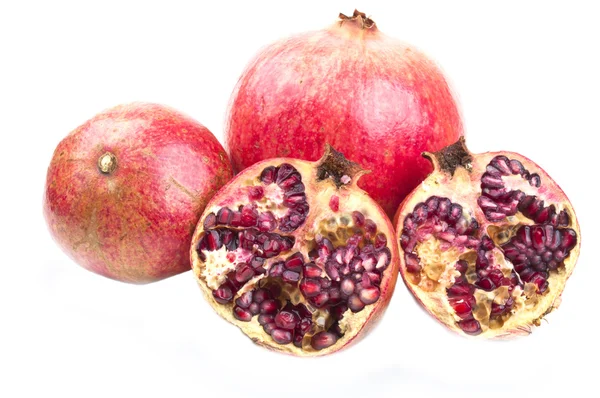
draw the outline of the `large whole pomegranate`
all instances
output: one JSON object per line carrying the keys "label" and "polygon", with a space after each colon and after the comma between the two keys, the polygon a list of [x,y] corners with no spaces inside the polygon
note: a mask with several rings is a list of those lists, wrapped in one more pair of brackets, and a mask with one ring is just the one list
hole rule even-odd
{"label": "large whole pomegranate", "polygon": [[397,249],[391,224],[382,209],[356,185],[364,171],[329,147],[321,161],[311,162],[288,158],[276,158],[260,162],[246,169],[216,194],[207,206],[194,234],[191,255],[194,272],[201,288],[211,305],[223,318],[236,325],[255,342],[274,350],[302,356],[321,355],[339,350],[363,335],[383,313],[392,295],[397,277]]}
{"label": "large whole pomegranate", "polygon": [[80,265],[92,271],[110,278],[133,283],[145,283],[165,278],[190,269],[188,252],[192,234],[201,212],[212,195],[233,176],[228,158],[221,145],[209,130],[194,120],[172,109],[157,104],[133,103],[112,108],[99,114],[76,129],[58,144],[48,169],[44,201],[44,213],[51,233],[64,251]]}
{"label": "large whole pomegranate", "polygon": [[285,156],[317,161],[326,142],[366,169],[378,172],[361,179],[360,184],[384,209],[391,218],[401,200],[431,172],[431,165],[420,156],[423,151],[436,151],[456,141],[462,133],[462,122],[455,100],[444,76],[435,63],[413,47],[380,33],[373,21],[356,10],[351,18],[340,14],[340,20],[328,29],[297,35],[272,44],[259,53],[243,73],[232,95],[228,112],[225,141],[235,170],[239,171],[263,159]]}
{"label": "large whole pomegranate", "polygon": [[533,325],[539,325],[541,319],[559,305],[561,293],[577,262],[581,238],[575,212],[563,191],[538,165],[520,154],[508,152],[470,154],[462,140],[436,153],[426,155],[433,163],[435,170],[422,184],[407,197],[397,214],[396,228],[401,260],[400,270],[408,287],[427,310],[449,328],[464,334],[486,337],[506,337],[530,333]]}

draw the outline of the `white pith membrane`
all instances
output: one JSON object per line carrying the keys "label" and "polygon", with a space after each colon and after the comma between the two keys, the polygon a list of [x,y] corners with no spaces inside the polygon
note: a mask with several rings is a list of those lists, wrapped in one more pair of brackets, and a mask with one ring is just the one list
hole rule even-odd
{"label": "white pith membrane", "polygon": [[[338,189],[332,177],[318,181],[317,165],[321,162],[310,162],[281,158],[260,162],[244,171],[219,191],[205,209],[192,239],[191,260],[195,276],[206,298],[218,314],[238,327],[256,343],[274,350],[301,356],[323,355],[343,348],[373,325],[386,308],[394,288],[397,276],[397,249],[391,240],[394,236],[391,224],[380,208],[355,184],[363,171],[351,176],[346,174],[340,178],[341,185]],[[334,249],[347,244],[347,240],[357,229],[374,243],[376,235],[382,234],[388,237],[386,246],[390,254],[390,264],[382,271],[380,283],[371,285],[378,287],[380,294],[378,299],[357,312],[347,309],[337,323],[337,334],[332,344],[318,350],[313,348],[311,340],[313,335],[326,331],[335,334],[332,328],[335,322],[329,311],[330,306],[326,304],[319,309],[314,303],[315,297],[306,298],[298,288],[306,273],[304,266],[296,283],[283,282],[283,277],[270,276],[274,264],[284,261],[297,253],[302,254],[304,264],[310,263],[309,253],[321,246],[324,238],[330,239]],[[221,286],[240,268],[239,264],[260,253],[260,247],[256,245],[252,251],[240,247],[230,252],[223,246],[216,250],[197,250],[205,235],[211,231],[226,228],[239,232],[248,228],[226,227],[218,224],[205,229],[205,220],[212,214],[217,215],[222,207],[237,210],[241,204],[256,203],[256,210],[260,213],[270,210],[279,221],[290,210],[282,204],[284,192],[276,183],[266,184],[260,181],[261,172],[270,166],[278,167],[284,164],[291,164],[300,175],[305,188],[306,200],[309,208],[306,219],[296,230],[284,233],[278,228],[267,233],[287,237],[294,237],[293,247],[265,260],[262,265],[265,273],[255,274],[239,288],[230,302],[219,303],[212,293]],[[301,348],[292,343],[277,343],[259,322],[259,313],[247,321],[238,320],[233,313],[237,300],[246,292],[253,291],[253,298],[258,288],[273,288],[274,284],[282,288],[278,298],[279,308],[284,310],[287,303],[289,311],[299,313],[297,306],[303,304],[310,311],[311,329],[302,337]],[[361,212],[366,220],[372,220],[378,229],[376,233],[368,234],[365,228],[356,226],[353,211]],[[265,196],[257,200],[248,200],[248,188],[261,186]],[[325,269],[325,264],[318,255],[312,263],[321,268],[320,279],[331,279]],[[338,210],[334,212],[329,202],[337,196]],[[363,248],[366,243],[366,238],[360,242],[359,248]],[[320,291],[328,291],[324,286]],[[295,328],[293,335],[298,334]]]}
{"label": "white pith membrane", "polygon": [[[501,338],[530,333],[534,325],[539,326],[542,318],[560,304],[560,297],[567,279],[571,275],[579,253],[580,231],[573,209],[565,194],[538,165],[516,153],[486,153],[474,155],[466,167],[458,166],[452,174],[441,170],[438,159],[430,154],[435,170],[405,201],[398,219],[397,238],[399,243],[400,269],[406,284],[423,306],[436,318],[451,329],[466,335],[487,338]],[[536,173],[541,178],[532,182],[519,175],[502,175],[503,186],[508,191],[520,191],[544,201],[542,209],[554,205],[556,215],[564,210],[568,217],[568,224],[547,228],[555,234],[565,234],[569,228],[576,233],[576,242],[566,257],[551,270],[547,268],[547,286],[543,285],[543,292],[538,291],[538,285],[524,281],[520,273],[532,264],[523,265],[522,260],[511,261],[505,253],[509,246],[520,239],[516,234],[528,225],[530,233],[536,225],[545,226],[550,222],[538,223],[530,218],[540,220],[539,211],[537,216],[523,209],[508,211],[508,217],[493,213],[493,205],[479,199],[482,195],[482,178],[490,162],[497,163],[498,156],[504,156],[510,160],[518,160],[529,173],[529,179]],[[471,232],[468,228],[464,234],[444,235],[446,227],[437,215],[420,224],[411,238],[417,241],[408,244],[406,222],[414,220],[415,211],[432,196],[449,199],[453,203],[462,205],[460,216],[468,225],[475,219],[479,227]],[[476,285],[493,269],[502,271],[502,284],[492,284],[493,289],[484,289]],[[482,250],[486,253],[485,258],[489,265],[481,276],[476,272],[477,253]],[[475,302],[468,302],[469,293],[456,294],[456,287],[469,289]],[[485,234],[491,238],[490,250],[481,249]],[[461,273],[456,269],[458,260],[462,260],[466,271]],[[542,256],[551,250],[537,245],[538,254]],[[406,252],[416,254],[421,270],[414,266],[413,257]],[[471,308],[470,314],[464,311],[460,317],[455,308]],[[492,305],[497,309],[496,315],[491,315]],[[551,245],[545,234],[542,242]],[[466,326],[465,330],[458,325],[462,320]],[[511,278],[516,284],[508,283]],[[486,182],[491,177],[488,172]]]}

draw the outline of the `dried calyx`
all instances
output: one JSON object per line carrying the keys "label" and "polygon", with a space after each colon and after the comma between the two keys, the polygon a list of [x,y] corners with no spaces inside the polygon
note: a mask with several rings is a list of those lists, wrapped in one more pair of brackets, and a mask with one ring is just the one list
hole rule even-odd
{"label": "dried calyx", "polygon": [[470,154],[462,140],[437,153],[424,155],[432,161],[435,170],[405,201],[397,213],[397,238],[400,249],[400,270],[408,287],[427,310],[448,327],[468,335],[480,335],[484,337],[500,337],[530,333],[532,325],[538,325],[542,317],[558,306],[565,283],[572,272],[579,254],[580,232],[573,208],[563,191],[539,166],[520,154],[505,152]]}
{"label": "dried calyx", "polygon": [[310,162],[286,158],[263,161],[245,170],[216,195],[207,207],[194,236],[191,254],[195,274],[202,289],[216,311],[226,319],[238,326],[257,343],[272,349],[303,356],[320,355],[341,349],[365,331],[383,312],[393,291],[397,269],[397,248],[392,244],[393,234],[391,224],[382,211],[355,183],[364,171],[330,147],[319,162]]}

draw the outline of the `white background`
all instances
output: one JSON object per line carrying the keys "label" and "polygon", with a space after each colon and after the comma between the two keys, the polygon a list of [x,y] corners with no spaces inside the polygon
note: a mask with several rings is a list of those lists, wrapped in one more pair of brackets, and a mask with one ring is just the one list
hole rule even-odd
{"label": "white background", "polygon": [[[600,24],[594,2],[504,1],[500,2],[430,1],[361,1],[243,2],[239,3],[154,1],[40,2],[3,0],[0,4],[0,250],[0,397],[98,397],[323,396],[517,396],[596,391],[600,355],[598,334],[600,265],[594,250],[599,247],[598,144],[600,104]],[[400,282],[384,320],[364,341],[344,352],[321,359],[299,359],[271,353],[252,344],[239,330],[220,319],[204,301],[190,272],[147,286],[133,286],[104,279],[73,264],[51,240],[42,218],[42,194],[46,169],[56,144],[70,131],[104,108],[135,100],[159,102],[178,108],[205,124],[221,141],[226,103],[238,77],[248,60],[259,48],[285,35],[329,26],[340,11],[350,15],[355,7],[371,15],[383,32],[414,44],[439,61],[460,96],[470,148],[476,152],[505,149],[521,152],[544,166],[571,198],[583,230],[583,249],[576,269],[567,286],[562,307],[529,337],[507,342],[472,341],[451,334],[423,312]]]}

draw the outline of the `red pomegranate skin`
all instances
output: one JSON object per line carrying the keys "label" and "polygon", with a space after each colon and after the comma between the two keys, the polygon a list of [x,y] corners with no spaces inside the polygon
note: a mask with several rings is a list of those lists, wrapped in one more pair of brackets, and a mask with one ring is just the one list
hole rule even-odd
{"label": "red pomegranate skin", "polygon": [[[59,245],[76,263],[89,270],[112,279],[133,283],[148,283],[186,271],[191,268],[188,253],[194,228],[207,202],[220,187],[232,178],[232,168],[223,147],[207,128],[189,117],[162,105],[143,103],[133,103],[115,107],[99,114],[76,129],[58,144],[48,169],[44,199],[44,214],[51,233]],[[110,160],[108,153],[113,155],[117,167],[105,174],[100,170],[99,159]]]}
{"label": "red pomegranate skin", "polygon": [[263,159],[286,156],[317,161],[327,142],[372,173],[362,178],[359,185],[384,208],[391,218],[402,200],[432,171],[432,166],[420,155],[425,151],[436,151],[456,141],[463,133],[461,115],[447,81],[438,66],[424,54],[404,43],[381,33],[374,25],[367,29],[356,19],[337,23],[325,30],[305,33],[276,42],[267,47],[249,64],[239,80],[230,100],[226,129],[225,144],[231,156],[234,169],[239,171]]}

